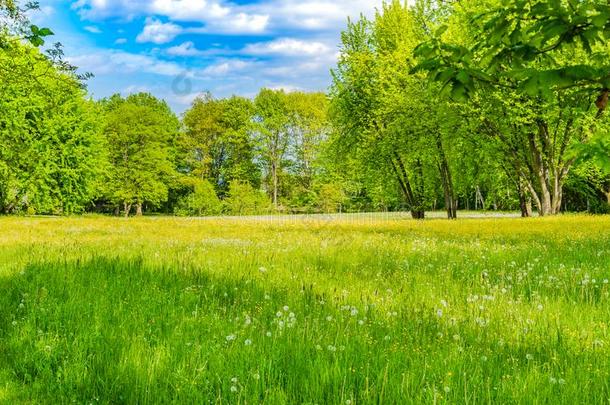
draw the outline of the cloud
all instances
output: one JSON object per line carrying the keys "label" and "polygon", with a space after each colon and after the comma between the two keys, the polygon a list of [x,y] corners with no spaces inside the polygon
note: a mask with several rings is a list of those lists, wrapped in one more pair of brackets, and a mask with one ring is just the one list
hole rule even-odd
{"label": "cloud", "polygon": [[195,46],[193,42],[189,41],[176,46],[168,48],[166,52],[170,55],[175,56],[199,56],[207,53],[204,51],[198,50]]}
{"label": "cloud", "polygon": [[332,49],[324,43],[312,41],[307,41],[289,38],[281,38],[268,42],[249,44],[244,49],[244,53],[255,55],[274,55],[297,56],[306,56],[326,54]]}
{"label": "cloud", "polygon": [[128,52],[113,50],[105,50],[96,52],[67,58],[70,63],[78,67],[82,71],[90,72],[97,76],[102,75],[122,75],[134,73],[149,73],[164,76],[177,76],[183,73],[184,69],[180,65],[170,62],[160,60],[148,55],[128,53]]}
{"label": "cloud", "polygon": [[242,73],[245,69],[253,67],[254,62],[241,60],[237,59],[228,60],[217,62],[207,67],[201,71],[203,76],[226,76],[230,74],[234,74],[241,71]]}
{"label": "cloud", "polygon": [[269,15],[250,11],[250,7],[230,4],[220,0],[78,0],[72,4],[72,8],[77,10],[82,19],[93,21],[98,21],[111,18],[130,21],[139,16],[151,16],[164,17],[175,22],[191,22],[203,24],[198,28],[193,29],[202,33],[249,34],[259,34],[265,32],[269,22]]}
{"label": "cloud", "polygon": [[118,38],[114,43],[118,45],[125,44],[129,41],[125,38]]}
{"label": "cloud", "polygon": [[84,29],[85,30],[91,33],[97,34],[101,34],[102,32],[100,28],[95,26],[85,26]]}
{"label": "cloud", "polygon": [[143,31],[137,36],[136,41],[139,43],[144,43],[151,42],[157,44],[164,44],[172,41],[176,36],[180,35],[183,31],[182,27],[172,23],[164,23],[157,19],[148,17],[146,21]]}

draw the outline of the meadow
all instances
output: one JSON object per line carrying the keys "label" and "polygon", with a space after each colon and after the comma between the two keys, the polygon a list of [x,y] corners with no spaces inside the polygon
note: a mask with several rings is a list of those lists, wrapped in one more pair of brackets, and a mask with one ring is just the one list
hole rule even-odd
{"label": "meadow", "polygon": [[494,218],[413,221],[399,218],[362,220],[314,219],[299,221],[152,218],[122,219],[96,217],[74,218],[0,218],[0,403],[103,403],[348,404],[391,403],[607,403],[610,399],[610,217],[566,216],[528,219]]}

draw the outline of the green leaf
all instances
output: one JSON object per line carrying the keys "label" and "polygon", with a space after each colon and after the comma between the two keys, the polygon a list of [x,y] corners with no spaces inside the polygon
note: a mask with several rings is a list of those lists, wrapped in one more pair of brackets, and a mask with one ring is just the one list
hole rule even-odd
{"label": "green leaf", "polygon": [[38,35],[42,37],[54,35],[54,33],[48,28],[43,28],[39,30]]}

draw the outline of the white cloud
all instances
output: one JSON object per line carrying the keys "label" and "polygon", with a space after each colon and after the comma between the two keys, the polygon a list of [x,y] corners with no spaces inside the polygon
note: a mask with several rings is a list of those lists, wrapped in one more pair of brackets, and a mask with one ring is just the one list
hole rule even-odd
{"label": "white cloud", "polygon": [[170,55],[175,56],[198,56],[206,54],[206,52],[199,50],[195,47],[194,42],[188,41],[176,46],[168,48],[166,52]]}
{"label": "white cloud", "polygon": [[85,26],[84,29],[85,30],[91,33],[97,34],[101,34],[102,32],[100,28],[96,26]]}
{"label": "white cloud", "polygon": [[324,43],[312,41],[306,41],[289,38],[281,38],[269,42],[250,44],[244,48],[244,53],[255,55],[275,55],[298,56],[302,56],[321,55],[327,53],[332,49]]}
{"label": "white cloud", "polygon": [[149,73],[164,76],[176,76],[182,74],[184,70],[181,66],[172,62],[162,61],[148,55],[134,54],[122,51],[110,50],[106,50],[67,58],[69,62],[78,67],[82,71],[90,72],[97,76],[100,75],[122,75],[134,73]]}
{"label": "white cloud", "polygon": [[[144,43],[151,42],[157,44],[164,44],[172,41],[176,36],[180,35],[183,31],[182,27],[172,23],[164,23],[157,19],[148,17],[146,21],[143,31],[137,36],[136,41],[140,43]],[[103,1],[105,0],[98,0]]]}
{"label": "white cloud", "polygon": [[125,44],[129,41],[125,38],[118,38],[115,42],[115,44],[119,45],[124,44]]}
{"label": "white cloud", "polygon": [[162,16],[176,22],[190,22],[201,23],[202,27],[193,29],[194,31],[233,34],[257,34],[265,32],[269,22],[269,15],[250,11],[249,7],[230,4],[222,0],[77,0],[72,5],[73,9],[77,10],[83,19],[97,21],[112,18],[130,20],[138,16]]}
{"label": "white cloud", "polygon": [[242,73],[245,69],[253,67],[254,63],[249,61],[235,59],[233,60],[229,60],[217,62],[209,66],[202,70],[202,75],[207,77],[212,76],[226,76],[230,74],[234,74],[241,71]]}

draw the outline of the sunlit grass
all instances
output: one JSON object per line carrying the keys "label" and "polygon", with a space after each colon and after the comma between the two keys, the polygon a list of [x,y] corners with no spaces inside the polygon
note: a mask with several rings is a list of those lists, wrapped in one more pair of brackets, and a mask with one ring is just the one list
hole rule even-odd
{"label": "sunlit grass", "polygon": [[198,220],[163,218],[132,220],[104,218],[52,219],[0,218],[0,402],[76,403],[365,403],[478,402],[598,403],[610,400],[610,357],[608,327],[610,316],[610,218],[573,216],[541,219],[493,219],[413,221],[377,218],[368,221],[311,219],[306,221]]}

